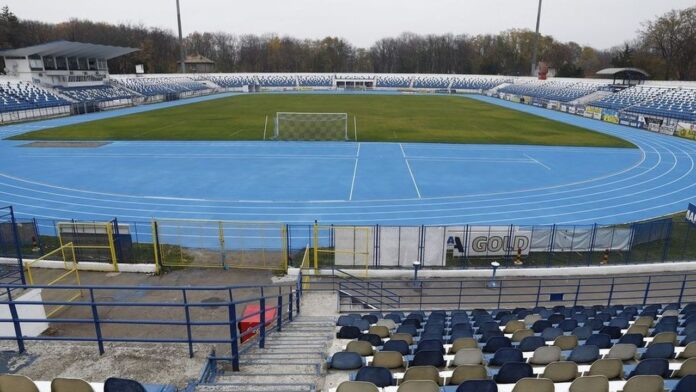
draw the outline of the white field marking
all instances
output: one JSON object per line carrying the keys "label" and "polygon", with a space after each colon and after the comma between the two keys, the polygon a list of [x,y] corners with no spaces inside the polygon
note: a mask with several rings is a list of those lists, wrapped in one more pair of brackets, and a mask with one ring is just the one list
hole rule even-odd
{"label": "white field marking", "polygon": [[350,190],[349,197],[348,201],[352,201],[353,194],[356,177],[357,170],[358,164],[359,159],[356,158],[355,161],[353,173]]}
{"label": "white field marking", "polygon": [[407,157],[406,156],[405,152],[401,143],[399,143],[399,144],[402,154],[404,161],[405,162],[410,175],[418,197],[418,200],[422,198],[416,181],[411,168]]}
{"label": "white field marking", "polygon": [[414,157],[410,156],[406,159],[412,160],[433,161],[471,162],[492,163],[532,163],[536,164],[535,160],[529,159],[507,158],[497,159],[499,158],[468,158],[446,157],[439,157],[417,156]]}
{"label": "white field marking", "polygon": [[542,166],[548,170],[551,171],[552,169],[548,166],[537,160],[538,159],[533,158],[527,154],[523,154],[523,155],[533,161],[533,162]]}
{"label": "white field marking", "polygon": [[276,155],[246,155],[210,154],[189,154],[185,155],[175,154],[86,154],[57,155],[45,154],[21,154],[17,157],[24,158],[147,158],[170,159],[244,159],[252,158],[263,159],[288,158],[317,159],[339,160],[344,159],[355,159],[355,156],[312,155],[284,155],[280,154]]}
{"label": "white field marking", "polygon": [[360,156],[361,143],[358,143],[358,146],[356,154],[356,158],[359,158]]}

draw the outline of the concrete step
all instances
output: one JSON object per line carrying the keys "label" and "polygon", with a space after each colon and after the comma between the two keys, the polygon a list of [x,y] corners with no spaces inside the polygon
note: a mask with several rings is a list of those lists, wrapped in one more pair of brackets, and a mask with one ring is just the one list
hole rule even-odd
{"label": "concrete step", "polygon": [[206,384],[196,386],[195,392],[315,392],[316,390],[314,384],[269,384],[251,385],[247,384],[237,385],[213,384],[208,385]]}

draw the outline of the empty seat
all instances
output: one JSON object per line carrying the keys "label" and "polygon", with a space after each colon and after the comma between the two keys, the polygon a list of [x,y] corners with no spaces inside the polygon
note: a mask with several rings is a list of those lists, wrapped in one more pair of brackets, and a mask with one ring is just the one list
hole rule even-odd
{"label": "empty seat", "polygon": [[672,391],[673,392],[691,392],[696,391],[696,375],[690,375],[685,377],[680,380]]}
{"label": "empty seat", "polygon": [[537,365],[546,365],[550,363],[560,361],[561,359],[561,349],[556,346],[544,346],[536,349],[533,354],[529,361],[529,363]]}
{"label": "empty seat", "polygon": [[355,339],[357,338],[361,335],[361,331],[358,327],[354,326],[344,326],[339,329],[339,330],[336,336],[339,339]]}
{"label": "empty seat", "polygon": [[372,366],[377,367],[382,367],[388,369],[393,369],[400,368],[404,367],[403,358],[402,354],[397,352],[387,351],[383,351],[379,352],[376,352],[373,357]]}
{"label": "empty seat", "polygon": [[418,351],[414,356],[409,366],[424,366],[445,367],[445,362],[443,352],[439,350],[425,350],[423,351]]}
{"label": "empty seat", "polygon": [[529,364],[522,362],[507,362],[500,368],[499,372],[495,375],[494,379],[497,383],[502,384],[510,384],[515,383],[521,379],[524,378],[534,377],[532,368]]}
{"label": "empty seat", "polygon": [[636,367],[628,376],[629,379],[635,376],[644,375],[652,375],[659,376],[664,378],[668,378],[670,376],[669,363],[666,359],[658,358],[654,358],[650,359],[646,359],[638,363]]}
{"label": "empty seat", "polygon": [[532,325],[531,329],[536,333],[540,333],[547,328],[552,327],[551,323],[547,320],[536,320]]}
{"label": "empty seat", "polygon": [[620,338],[622,334],[621,329],[622,328],[610,326],[605,326],[600,329],[599,332],[602,333],[609,335],[611,339],[616,339]]}
{"label": "empty seat", "polygon": [[483,363],[483,356],[481,350],[477,348],[473,348],[469,349],[465,348],[457,351],[453,359],[452,363],[454,366],[467,365],[475,365]]}
{"label": "empty seat", "polygon": [[352,325],[356,327],[361,331],[366,331],[369,329],[370,325],[369,321],[368,321],[364,319],[354,319]]}
{"label": "empty seat", "polygon": [[368,366],[360,369],[357,373],[355,377],[355,381],[362,381],[371,383],[375,385],[380,388],[390,386],[394,384],[393,376],[391,372],[387,369],[382,367]]}
{"label": "empty seat", "polygon": [[674,344],[670,343],[656,343],[648,346],[648,347],[641,357],[641,359],[659,358],[670,359],[674,358]]}
{"label": "empty seat", "polygon": [[541,377],[543,378],[550,379],[553,383],[569,382],[573,381],[575,378],[579,377],[578,368],[577,364],[573,362],[567,361],[561,361],[557,362],[553,362],[547,365],[546,366]]}
{"label": "empty seat", "polygon": [[428,351],[433,350],[442,352],[444,355],[444,347],[442,341],[438,340],[420,340],[415,351],[416,353],[420,351]]}
{"label": "empty seat", "polygon": [[686,346],[683,351],[678,354],[677,357],[679,359],[686,359],[696,357],[696,342],[692,342],[687,345]]}
{"label": "empty seat", "polygon": [[511,341],[509,338],[502,336],[496,336],[488,339],[482,350],[485,353],[494,353],[501,348],[508,347],[512,347]]}
{"label": "empty seat", "polygon": [[362,356],[370,356],[374,354],[373,346],[369,342],[361,341],[352,341],[347,344],[345,351],[356,353]]}
{"label": "empty seat", "polygon": [[65,378],[54,378],[51,383],[51,392],[94,392],[94,390],[89,383],[81,379]]}
{"label": "empty seat", "polygon": [[408,355],[410,352],[410,348],[406,341],[400,340],[390,340],[385,342],[382,348],[382,351],[393,351],[398,352],[403,355]]}
{"label": "empty seat", "polygon": [[336,352],[332,357],[330,362],[330,366],[332,369],[343,370],[353,370],[358,369],[362,367],[364,363],[360,354],[353,352]]}
{"label": "empty seat", "polygon": [[571,350],[578,346],[578,340],[577,336],[571,335],[562,335],[555,338],[553,345],[561,348],[561,350]]}
{"label": "empty seat", "polygon": [[488,375],[485,366],[478,364],[474,365],[460,365],[455,368],[449,381],[449,385],[458,385],[465,381],[470,380],[479,380],[488,379]]}
{"label": "empty seat", "polygon": [[112,377],[107,379],[104,384],[104,392],[147,392],[144,386],[138,382],[134,380],[119,378]]}
{"label": "empty seat", "polygon": [[384,316],[384,319],[391,320],[395,323],[398,324],[400,324],[403,317],[401,314],[395,313],[389,313]]}
{"label": "empty seat", "polygon": [[20,375],[16,375],[4,374],[0,376],[0,392],[39,392],[39,390],[32,380],[30,378]]}
{"label": "empty seat", "polygon": [[608,380],[623,379],[624,377],[624,371],[623,362],[619,359],[600,359],[591,364],[587,375],[592,376],[600,375],[605,376]]}
{"label": "empty seat", "polygon": [[592,334],[592,328],[589,326],[581,326],[574,329],[573,328],[572,334],[578,338],[578,340],[585,340],[589,338]]}
{"label": "empty seat", "polygon": [[342,326],[340,327],[347,326],[352,326],[354,321],[354,317],[350,315],[341,315],[337,320],[336,326]]}
{"label": "empty seat", "polygon": [[439,374],[438,368],[431,366],[414,366],[408,368],[405,373],[403,377],[403,381],[421,381],[426,380],[433,381],[441,385],[441,380]]}
{"label": "empty seat", "polygon": [[455,353],[459,350],[463,348],[478,348],[478,343],[472,338],[459,338],[455,340],[450,348],[450,353]]}
{"label": "empty seat", "polygon": [[679,369],[674,372],[672,376],[676,378],[682,378],[691,375],[696,375],[696,357],[685,360],[681,365]]}
{"label": "empty seat", "polygon": [[525,316],[523,320],[524,323],[529,326],[533,325],[536,322],[543,319],[542,318],[539,314],[530,314],[526,316]]}
{"label": "empty seat", "polygon": [[574,329],[578,327],[578,321],[575,319],[568,319],[561,321],[559,324],[559,328],[560,328],[565,332],[570,332],[574,330]]}
{"label": "empty seat", "polygon": [[379,392],[379,388],[375,385],[369,382],[357,381],[345,381],[340,384],[336,390],[336,392]]}
{"label": "empty seat", "polygon": [[635,345],[631,344],[616,344],[611,347],[609,351],[605,356],[605,358],[611,358],[618,359],[624,361],[629,361],[634,360],[636,355],[637,349]]}
{"label": "empty seat", "polygon": [[579,346],[573,349],[567,359],[568,361],[572,361],[579,364],[584,364],[591,363],[595,361],[599,358],[600,354],[598,347],[593,345],[586,345],[582,346]]}
{"label": "empty seat", "polygon": [[568,390],[570,392],[609,392],[609,382],[607,378],[601,375],[595,375],[593,376],[586,376],[580,377],[574,380],[571,384]]}
{"label": "empty seat", "polygon": [[534,352],[537,348],[545,346],[545,341],[542,337],[538,336],[530,336],[523,339],[518,346],[518,350],[519,349],[524,352]]}
{"label": "empty seat", "polygon": [[524,362],[523,353],[519,349],[510,347],[505,347],[497,350],[494,355],[493,358],[489,361],[488,366],[501,366],[507,362]]}
{"label": "empty seat", "polygon": [[396,333],[399,334],[408,334],[412,336],[416,336],[418,333],[418,329],[416,326],[412,325],[406,325],[402,324],[397,328]]}
{"label": "empty seat", "polygon": [[673,332],[661,332],[656,335],[655,335],[653,339],[650,343],[649,346],[659,343],[669,343],[673,346],[677,345],[678,343],[677,337],[677,333]]}
{"label": "empty seat", "polygon": [[390,341],[395,340],[401,340],[405,341],[408,345],[412,345],[414,341],[413,339],[413,335],[406,333],[396,333],[392,335],[391,334]]}
{"label": "empty seat", "polygon": [[544,378],[525,378],[518,380],[511,392],[554,392],[554,384],[551,380]]}
{"label": "empty seat", "polygon": [[498,390],[496,382],[491,380],[469,380],[463,382],[457,387],[456,392],[497,392]]}
{"label": "empty seat", "polygon": [[530,329],[522,329],[515,331],[510,338],[512,342],[521,342],[524,338],[532,336],[534,336],[534,332]]}
{"label": "empty seat", "polygon": [[541,334],[542,337],[547,341],[553,341],[558,337],[563,335],[563,331],[559,328],[550,327],[545,329],[544,329]]}
{"label": "empty seat", "polygon": [[602,349],[610,348],[612,345],[611,339],[609,335],[597,333],[598,334],[593,334],[589,336],[585,342],[586,345],[594,345]]}
{"label": "empty seat", "polygon": [[619,339],[618,343],[631,344],[633,344],[638,348],[644,347],[645,343],[644,338],[644,336],[640,334],[625,334]]}
{"label": "empty seat", "polygon": [[428,380],[411,380],[403,382],[398,388],[396,392],[440,392],[440,389],[438,383]]}
{"label": "empty seat", "polygon": [[649,326],[637,325],[633,324],[635,325],[630,326],[627,331],[626,333],[629,334],[640,334],[644,336],[648,336],[649,334]]}
{"label": "empty seat", "polygon": [[366,341],[368,342],[375,347],[384,345],[383,344],[383,342],[381,338],[377,335],[369,333],[365,334],[362,334],[356,338],[360,341]]}
{"label": "empty seat", "polygon": [[376,325],[369,327],[368,332],[368,333],[377,335],[378,336],[383,339],[389,337],[390,333],[389,328],[385,327],[387,326],[381,326]]}
{"label": "empty seat", "polygon": [[375,315],[372,314],[362,315],[362,319],[366,321],[370,324],[374,324],[377,323],[378,319],[379,318]]}
{"label": "empty seat", "polygon": [[664,392],[664,381],[662,377],[651,375],[641,375],[629,379],[626,383],[623,388],[623,392]]}
{"label": "empty seat", "polygon": [[511,334],[519,330],[526,329],[526,325],[524,322],[517,320],[510,320],[510,321],[506,323],[503,332],[509,334]]}

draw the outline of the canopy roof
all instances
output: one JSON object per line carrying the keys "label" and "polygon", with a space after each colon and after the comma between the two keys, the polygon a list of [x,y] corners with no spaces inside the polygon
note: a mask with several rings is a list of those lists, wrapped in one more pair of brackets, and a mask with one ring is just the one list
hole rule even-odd
{"label": "canopy roof", "polygon": [[110,59],[134,52],[140,50],[135,48],[122,47],[85,43],[74,42],[61,40],[23,48],[4,50],[0,51],[0,56],[11,57],[22,57],[34,55],[47,56],[72,57]]}
{"label": "canopy roof", "polygon": [[648,73],[640,69],[636,68],[607,68],[602,70],[601,70],[596,73],[597,75],[612,76],[618,76],[624,74],[639,75],[646,78],[651,77]]}

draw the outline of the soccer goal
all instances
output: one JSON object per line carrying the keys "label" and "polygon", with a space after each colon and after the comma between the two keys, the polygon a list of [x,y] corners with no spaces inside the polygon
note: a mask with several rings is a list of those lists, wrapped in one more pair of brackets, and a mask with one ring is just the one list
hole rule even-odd
{"label": "soccer goal", "polygon": [[350,140],[348,129],[348,113],[311,113],[289,112],[277,112],[274,121],[274,129],[273,140],[280,140],[328,141],[335,140]]}

